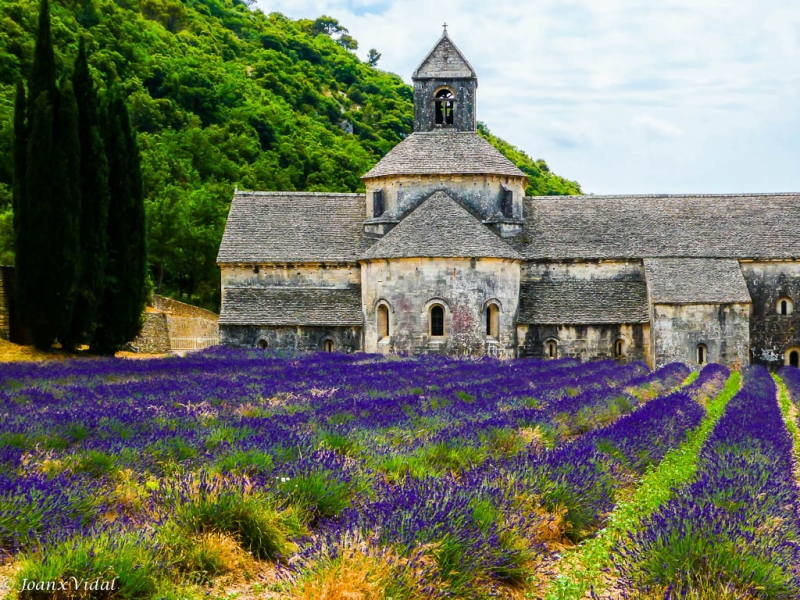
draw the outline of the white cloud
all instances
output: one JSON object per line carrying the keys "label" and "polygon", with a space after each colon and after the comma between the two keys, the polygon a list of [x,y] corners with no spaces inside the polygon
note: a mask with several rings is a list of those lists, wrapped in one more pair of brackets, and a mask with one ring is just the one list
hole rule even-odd
{"label": "white cloud", "polygon": [[[454,0],[444,3],[427,0],[260,0],[259,7],[266,12],[277,10],[293,18],[331,15],[342,23],[359,42],[362,59],[372,46],[383,54],[378,67],[397,73],[410,83],[410,74],[440,35],[442,22],[448,21],[450,34],[479,73],[478,117],[495,132],[535,157],[544,157],[555,172],[580,182],[586,191],[601,193],[687,191],[681,187],[695,184],[697,192],[800,190],[800,170],[793,168],[800,156],[800,135],[782,137],[781,144],[774,143],[775,133],[800,124],[800,4],[787,0],[597,0],[492,0]],[[645,157],[632,168],[631,155]]]}
{"label": "white cloud", "polygon": [[660,137],[673,138],[682,136],[684,132],[681,128],[673,124],[649,115],[641,115],[634,118],[632,122],[634,125]]}

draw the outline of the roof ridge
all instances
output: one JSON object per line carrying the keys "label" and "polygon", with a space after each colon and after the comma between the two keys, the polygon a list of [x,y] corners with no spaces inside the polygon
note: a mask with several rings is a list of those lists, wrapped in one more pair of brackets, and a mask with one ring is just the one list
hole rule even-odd
{"label": "roof ridge", "polygon": [[355,284],[349,284],[346,286],[331,286],[285,285],[252,285],[246,284],[238,285],[234,284],[230,285],[225,285],[225,289],[248,289],[271,290],[337,290],[350,289],[354,287],[361,287],[360,283]]}
{"label": "roof ridge", "polygon": [[542,200],[546,199],[551,200],[559,198],[564,199],[629,199],[648,198],[669,199],[673,198],[677,199],[684,198],[738,198],[769,197],[800,196],[800,192],[758,192],[752,193],[739,192],[735,193],[705,194],[614,194],[595,195],[593,194],[569,195],[524,196],[525,199],[536,200]]}
{"label": "roof ridge", "polygon": [[414,132],[397,144],[366,173],[362,175],[362,179],[377,177],[408,174],[419,175],[427,174],[436,175],[478,174],[523,177],[528,176],[488,141],[474,131],[458,131],[448,130],[439,132]]}
{"label": "roof ridge", "polygon": [[[440,46],[444,40],[448,41],[459,57],[465,64],[468,68],[471,74],[471,78],[477,79],[477,73],[468,60],[452,39],[449,36],[445,27],[441,36],[425,56],[412,73],[412,80],[421,78],[418,74],[420,70]],[[436,78],[424,76],[423,78]]]}
{"label": "roof ridge", "polygon": [[[410,212],[399,224],[364,253],[361,259],[429,257],[454,258],[473,257],[522,259],[522,255],[476,217],[442,188],[433,192]],[[442,222],[447,224],[442,232]]]}

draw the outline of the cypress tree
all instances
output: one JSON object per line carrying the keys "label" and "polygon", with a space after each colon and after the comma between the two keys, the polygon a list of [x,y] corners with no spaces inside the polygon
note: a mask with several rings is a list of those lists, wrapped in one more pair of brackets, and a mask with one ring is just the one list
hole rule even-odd
{"label": "cypress tree", "polygon": [[46,261],[49,250],[49,198],[57,192],[55,182],[56,174],[45,172],[41,165],[55,166],[54,145],[54,110],[51,94],[42,91],[30,104],[28,123],[29,129],[24,194],[15,223],[17,227],[15,239],[16,278],[17,304],[22,325],[30,334],[38,347],[48,349],[56,338],[49,317],[49,283],[41,268]]}
{"label": "cypress tree", "polygon": [[47,92],[54,100],[56,93],[56,70],[50,23],[49,0],[40,0],[38,27],[31,75],[28,88],[32,106],[42,92]]}
{"label": "cypress tree", "polygon": [[51,285],[60,292],[55,295],[51,306],[53,325],[57,338],[63,342],[68,337],[81,271],[80,263],[81,253],[81,202],[80,177],[81,149],[78,132],[78,108],[72,83],[67,77],[60,82],[59,107],[56,120],[55,148],[57,179],[59,183],[59,193],[50,199],[50,222],[53,236],[51,260],[54,271],[51,278]]}
{"label": "cypress tree", "polygon": [[55,81],[55,66],[50,27],[48,0],[41,0],[38,32],[29,88],[27,130],[28,134],[24,181],[15,222],[17,295],[20,316],[23,326],[30,334],[37,348],[49,349],[55,339],[65,334],[71,319],[78,265],[80,199],[78,186],[79,148],[77,133],[77,108],[71,84],[64,81],[59,91]]}
{"label": "cypress tree", "polygon": [[89,339],[96,319],[105,279],[106,249],[109,197],[108,179],[109,175],[105,149],[101,135],[96,92],[88,66],[84,40],[81,38],[72,78],[73,86],[78,108],[78,136],[80,144],[80,196],[81,200],[80,245],[80,258],[81,274],[78,283],[78,290],[69,331],[64,340],[64,345],[71,348]]}
{"label": "cypress tree", "polygon": [[24,83],[21,78],[17,81],[15,101],[13,151],[14,169],[12,195],[12,204],[14,219],[14,230],[16,231],[20,211],[24,205],[24,185],[26,169],[27,139],[26,116],[26,99]]}
{"label": "cypress tree", "polygon": [[120,348],[140,331],[146,299],[146,277],[147,271],[145,217],[140,153],[124,99],[119,88],[112,88],[108,95],[104,135],[109,169],[109,189],[110,199],[108,217],[106,280],[93,347],[102,352],[111,352]]}

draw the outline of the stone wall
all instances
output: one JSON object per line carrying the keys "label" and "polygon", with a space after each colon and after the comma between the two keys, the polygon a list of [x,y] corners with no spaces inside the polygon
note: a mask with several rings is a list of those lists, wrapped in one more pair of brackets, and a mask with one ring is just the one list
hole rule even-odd
{"label": "stone wall", "polygon": [[220,329],[220,340],[223,345],[240,348],[254,348],[263,347],[270,350],[294,352],[325,351],[325,342],[330,340],[333,344],[333,351],[350,353],[361,350],[361,341],[362,335],[360,327],[317,327],[311,326],[283,327],[222,325]]}
{"label": "stone wall", "polygon": [[[751,262],[740,261],[741,267],[752,301],[752,312],[750,318],[750,343],[753,362],[775,368],[786,363],[788,349],[800,348],[800,261],[773,261]],[[791,300],[792,308],[790,314],[782,315],[779,311],[779,301],[785,298]]]}
{"label": "stone wall", "polygon": [[201,349],[219,343],[218,315],[210,311],[155,294],[151,297],[150,306],[144,316],[144,324],[140,333],[128,346],[133,352],[150,353],[163,353],[172,350],[192,350]]}
{"label": "stone wall", "polygon": [[155,294],[153,294],[150,303],[153,308],[158,311],[168,313],[176,317],[183,317],[201,319],[216,322],[218,319],[218,315],[211,311]]}
{"label": "stone wall", "polygon": [[372,192],[382,189],[384,196],[384,218],[399,220],[414,209],[424,199],[436,191],[443,189],[466,208],[486,220],[502,210],[501,194],[503,185],[511,189],[513,194],[513,215],[515,219],[522,219],[522,204],[525,191],[525,177],[491,175],[411,175],[372,178],[365,181],[367,197],[367,218],[373,218]]}
{"label": "stone wall", "polygon": [[522,271],[522,279],[537,280],[592,279],[626,279],[644,280],[644,268],[641,260],[592,260],[580,259],[575,261],[539,262],[530,261],[523,264]]}
{"label": "stone wall", "polygon": [[[515,322],[518,308],[520,273],[520,263],[512,260],[455,258],[409,258],[371,261],[362,265],[362,288],[365,317],[364,343],[366,352],[395,352],[422,353],[433,352],[457,355],[467,354],[478,355],[489,354],[506,358],[514,357],[516,349]],[[444,337],[431,337],[429,327],[429,313],[431,304],[440,303],[445,309]],[[486,334],[486,305],[493,300],[499,307],[498,335],[490,337]],[[389,339],[378,339],[377,308],[382,301],[389,307]]]}
{"label": "stone wall", "polygon": [[349,287],[353,285],[359,285],[361,281],[359,264],[286,263],[284,264],[249,265],[222,265],[221,270],[221,284],[223,289],[228,286],[243,287],[270,287],[275,286],[298,287],[314,286],[327,287]]}
{"label": "stone wall", "polygon": [[128,346],[131,351],[140,353],[151,354],[165,353],[169,352],[171,348],[166,313],[160,312],[153,312],[147,311],[144,316],[144,322],[142,330],[139,334]]}
{"label": "stone wall", "polygon": [[5,281],[8,276],[7,273],[11,273],[11,269],[4,266],[0,266],[0,338],[7,340],[10,339],[10,298],[7,297],[8,293],[7,286]]}
{"label": "stone wall", "polygon": [[[616,359],[622,362],[643,361],[651,365],[650,330],[649,324],[631,324],[569,325],[518,325],[517,336],[519,341],[518,356],[523,357],[547,358],[546,345],[548,341],[555,341],[557,346],[557,357],[571,357],[584,361],[589,360]],[[623,355],[620,359],[614,355],[617,340],[624,340]]]}
{"label": "stone wall", "polygon": [[476,96],[477,80],[432,79],[430,80],[419,80],[414,82],[414,105],[415,109],[414,122],[414,132],[421,132],[431,131],[438,127],[435,123],[435,113],[434,94],[442,88],[448,88],[454,93],[455,99],[454,117],[452,128],[458,131],[476,131]]}
{"label": "stone wall", "polygon": [[[548,341],[556,342],[558,357],[573,357],[581,360],[616,359],[616,341],[623,340],[623,355],[619,362],[644,361],[651,365],[650,328],[648,323],[595,323],[569,324],[571,305],[565,305],[559,308],[565,323],[553,324],[517,325],[518,357],[547,358],[546,345]],[[621,261],[617,260],[581,260],[572,261],[540,262],[525,262],[522,267],[522,280],[527,281],[644,281],[644,269],[640,260]]]}
{"label": "stone wall", "polygon": [[697,346],[701,344],[706,346],[707,352],[706,362],[716,362],[737,369],[749,363],[750,304],[707,304],[673,305],[657,304],[652,307],[651,332],[654,361],[655,368],[674,361],[679,361],[699,369],[697,361]]}
{"label": "stone wall", "polygon": [[165,313],[170,339],[213,338],[219,338],[219,328],[216,320],[206,319],[208,318],[178,316],[169,313]]}
{"label": "stone wall", "polygon": [[29,345],[33,343],[30,334],[21,326],[16,304],[15,269],[13,266],[6,266],[0,265],[0,338],[5,339],[17,344]]}
{"label": "stone wall", "polygon": [[[361,284],[361,273],[359,265],[355,263],[287,263],[281,264],[246,265],[224,265],[221,269],[223,295],[226,288],[273,288],[351,288]],[[344,326],[262,326],[224,325],[220,328],[220,344],[243,348],[259,347],[259,341],[271,349],[295,352],[325,350],[325,341],[331,341],[335,351],[352,352],[362,350],[362,327]]]}

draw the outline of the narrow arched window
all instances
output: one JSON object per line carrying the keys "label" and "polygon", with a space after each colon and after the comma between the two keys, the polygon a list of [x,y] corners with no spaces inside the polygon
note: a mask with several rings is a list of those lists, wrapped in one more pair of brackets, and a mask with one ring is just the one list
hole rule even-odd
{"label": "narrow arched window", "polygon": [[791,299],[792,298],[784,297],[778,301],[778,314],[783,315],[787,315],[792,314],[793,310],[793,303]]}
{"label": "narrow arched window", "polygon": [[430,309],[430,336],[444,336],[444,310],[443,306],[437,304],[432,306]]}
{"label": "narrow arched window", "polygon": [[789,354],[789,360],[788,362],[790,366],[795,367],[800,367],[800,351],[796,350],[792,350]]}
{"label": "narrow arched window", "polygon": [[384,194],[383,189],[378,189],[380,190],[373,191],[373,217],[377,218],[378,217],[382,216],[385,210],[384,199]]}
{"label": "narrow arched window", "polygon": [[435,94],[435,123],[438,125],[452,125],[454,121],[454,97],[452,92],[447,89],[442,89]]}
{"label": "narrow arched window", "polygon": [[334,347],[334,342],[329,339],[324,341],[324,351],[327,352],[333,352],[335,348]]}
{"label": "narrow arched window", "polygon": [[390,333],[389,322],[389,314],[388,307],[382,304],[378,306],[377,313],[377,326],[379,339],[389,337]]}
{"label": "narrow arched window", "polygon": [[513,218],[513,191],[505,185],[501,184],[501,209],[502,213],[505,218]]}
{"label": "narrow arched window", "polygon": [[552,359],[557,358],[557,346],[556,342],[551,340],[546,343],[546,354],[547,358],[551,358]]}
{"label": "narrow arched window", "polygon": [[486,322],[486,335],[496,339],[499,335],[499,310],[497,304],[489,304],[486,308],[485,314]]}
{"label": "narrow arched window", "polygon": [[258,348],[262,349],[264,350],[268,348],[268,343],[266,340],[262,339],[260,340],[259,340],[257,344]]}
{"label": "narrow arched window", "polygon": [[696,356],[697,364],[701,365],[706,364],[708,359],[706,346],[703,344],[699,344],[696,349]]}
{"label": "narrow arched window", "polygon": [[624,340],[620,339],[615,342],[615,358],[619,359],[625,357],[625,344]]}

